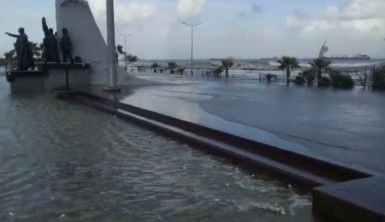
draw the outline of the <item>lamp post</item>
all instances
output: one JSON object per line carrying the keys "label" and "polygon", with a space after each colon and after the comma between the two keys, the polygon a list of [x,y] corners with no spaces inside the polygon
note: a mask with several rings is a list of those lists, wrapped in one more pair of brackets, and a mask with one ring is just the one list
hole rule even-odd
{"label": "lamp post", "polygon": [[197,26],[201,25],[201,23],[195,23],[195,24],[183,22],[181,23],[191,28],[191,75],[194,75],[194,60],[193,62],[194,56],[194,28]]}
{"label": "lamp post", "polygon": [[116,61],[115,30],[114,9],[114,0],[106,0],[106,14],[107,20],[106,18],[107,24],[107,59],[108,69],[110,76],[109,85],[105,90],[105,91],[112,92],[120,92],[120,88],[117,87],[117,72]]}
{"label": "lamp post", "polygon": [[125,71],[127,71],[127,57],[126,59],[127,53],[127,37],[134,35],[132,34],[120,34],[122,33],[118,34],[124,37],[125,46],[124,44],[124,51],[125,55],[124,56],[125,67]]}

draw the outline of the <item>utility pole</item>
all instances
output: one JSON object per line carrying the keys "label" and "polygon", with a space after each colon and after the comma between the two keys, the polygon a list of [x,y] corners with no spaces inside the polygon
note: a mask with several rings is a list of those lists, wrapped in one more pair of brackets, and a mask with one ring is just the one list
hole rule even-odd
{"label": "utility pole", "polygon": [[116,55],[115,34],[115,29],[114,8],[114,0],[106,0],[106,13],[107,17],[106,22],[107,20],[107,59],[108,69],[110,76],[109,86],[105,89],[105,91],[110,92],[120,92],[120,90],[117,86],[117,78]]}
{"label": "utility pole", "polygon": [[127,57],[126,59],[127,53],[127,37],[134,35],[132,34],[119,34],[124,37],[125,44],[124,47],[124,53],[125,53],[124,57],[125,67],[125,71],[127,71],[127,65],[128,67],[127,62]]}
{"label": "utility pole", "polygon": [[193,62],[194,58],[194,28],[202,24],[200,23],[195,23],[195,24],[183,22],[181,23],[191,28],[191,75],[194,75],[194,60]]}

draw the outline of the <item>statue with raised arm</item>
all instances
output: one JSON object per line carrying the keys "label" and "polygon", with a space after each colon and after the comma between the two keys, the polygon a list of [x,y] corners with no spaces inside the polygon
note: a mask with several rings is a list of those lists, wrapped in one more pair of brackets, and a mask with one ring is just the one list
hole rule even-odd
{"label": "statue with raised arm", "polygon": [[67,28],[63,28],[62,31],[62,36],[60,40],[60,44],[63,58],[63,62],[68,62],[69,59],[70,61],[70,63],[73,64],[74,62],[74,60],[72,54],[72,50],[73,48],[71,39],[69,35],[68,29]]}
{"label": "statue with raised arm", "polygon": [[43,40],[43,57],[45,60],[45,62],[54,62],[58,63],[59,61],[58,48],[58,43],[56,38],[54,34],[54,32],[52,28],[48,28],[45,17],[43,17],[42,20],[42,24],[44,35],[45,36]]}
{"label": "statue with raised arm", "polygon": [[17,39],[15,45],[14,43],[15,47],[17,62],[17,70],[25,71],[29,68],[34,66],[32,51],[28,40],[28,36],[25,33],[24,28],[19,28],[18,32],[20,33],[18,34],[13,34],[6,32],[6,34]]}

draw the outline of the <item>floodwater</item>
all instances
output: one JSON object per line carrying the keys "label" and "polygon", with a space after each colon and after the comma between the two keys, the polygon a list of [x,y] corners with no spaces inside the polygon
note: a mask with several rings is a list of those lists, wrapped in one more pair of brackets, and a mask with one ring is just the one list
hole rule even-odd
{"label": "floodwater", "polygon": [[375,171],[385,174],[385,165],[383,161],[385,157],[385,150],[383,146],[385,142],[385,93],[368,90],[364,90],[360,87],[350,90],[320,89],[316,87],[300,87],[261,83],[255,80],[224,79],[216,80],[193,77],[172,77],[164,75],[142,74],[141,78],[171,83],[175,85],[149,87],[137,89],[134,94],[122,100],[127,103],[154,110],[163,113],[256,140],[302,153],[338,161],[348,165]]}
{"label": "floodwater", "polygon": [[247,172],[223,159],[217,158],[170,139],[85,106],[55,100],[52,95],[10,96],[8,85],[2,76],[0,85],[0,221],[267,221],[314,221],[311,214],[311,196],[296,193],[290,186],[274,180],[256,172]]}

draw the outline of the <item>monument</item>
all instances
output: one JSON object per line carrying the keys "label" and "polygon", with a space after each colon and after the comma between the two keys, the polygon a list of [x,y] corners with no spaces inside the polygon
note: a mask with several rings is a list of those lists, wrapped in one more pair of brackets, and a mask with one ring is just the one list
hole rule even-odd
{"label": "monument", "polygon": [[54,32],[52,28],[48,28],[45,17],[43,17],[42,20],[42,26],[44,34],[43,45],[43,57],[45,62],[52,62],[59,63],[58,47],[58,43],[56,38],[54,34]]}
{"label": "monument", "polygon": [[17,70],[22,71],[29,70],[27,69],[34,66],[32,51],[28,40],[28,36],[25,34],[25,30],[22,27],[18,30],[19,34],[14,34],[6,32],[6,34],[17,39],[15,45],[16,56],[17,62]]}
{"label": "monument", "polygon": [[326,51],[327,53],[329,49],[326,44],[328,43],[325,41],[321,48],[319,53],[319,57],[317,58],[321,58],[320,59],[325,57]]}
{"label": "monument", "polygon": [[[29,68],[34,66],[32,52],[26,35],[23,28],[19,28],[19,34],[6,33],[10,36],[17,38],[15,46],[17,54],[17,71],[13,70],[7,75],[7,79],[10,83],[12,93],[26,93],[41,92],[64,88],[68,91],[70,85],[78,89],[82,87],[91,85],[108,86],[102,89],[108,92],[119,92],[118,84],[127,86],[134,85],[145,85],[151,83],[151,81],[141,80],[129,74],[121,67],[116,64],[115,57],[114,15],[113,6],[113,0],[106,0],[107,12],[107,21],[108,33],[107,44],[102,35],[92,13],[87,1],[81,0],[56,0],[56,10],[57,30],[62,31],[55,34],[53,29],[48,27],[46,19],[42,18],[42,28],[44,33],[43,48],[44,46],[43,63],[38,63],[38,70],[34,71],[28,71]],[[63,57],[63,63],[60,63],[59,54],[59,50]]]}
{"label": "monument", "polygon": [[[92,70],[91,84],[106,85],[108,82],[108,75],[107,48],[106,44],[94,18],[90,8],[87,2],[83,0],[56,0],[56,11],[57,29],[61,31],[64,27],[71,33],[71,37],[73,49],[73,54],[82,58],[84,62],[89,64]],[[59,38],[63,37],[60,34]]]}
{"label": "monument", "polygon": [[[92,72],[91,77],[91,85],[112,85],[116,83],[120,85],[144,85],[150,83],[150,81],[141,80],[131,75],[124,70],[125,69],[115,64],[115,51],[114,36],[107,37],[110,41],[109,48],[97,24],[87,1],[83,0],[56,0],[56,11],[57,29],[61,31],[64,27],[70,32],[73,49],[72,54],[81,57],[85,63],[89,64]],[[113,14],[109,13],[110,15],[109,21],[113,24]],[[116,68],[116,79],[113,79],[110,73],[114,73]],[[112,31],[108,31],[107,35],[112,35]],[[109,5],[111,0],[106,0]],[[114,54],[110,53],[113,49]]]}
{"label": "monument", "polygon": [[71,39],[67,28],[63,28],[62,31],[62,36],[60,40],[61,51],[62,51],[63,62],[68,62],[68,59],[72,65],[74,63],[74,59],[72,55],[72,52],[73,48]]}

